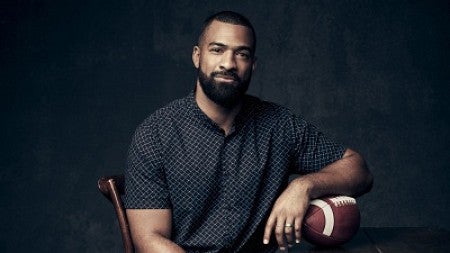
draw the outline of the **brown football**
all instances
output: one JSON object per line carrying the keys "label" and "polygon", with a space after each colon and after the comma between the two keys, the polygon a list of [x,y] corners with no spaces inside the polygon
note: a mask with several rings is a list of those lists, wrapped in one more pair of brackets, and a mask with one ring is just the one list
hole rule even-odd
{"label": "brown football", "polygon": [[347,242],[355,235],[359,228],[360,224],[360,214],[359,209],[354,198],[346,196],[333,196],[331,197],[325,197],[312,200],[304,218],[302,230],[302,237],[309,242],[318,246],[336,246]]}

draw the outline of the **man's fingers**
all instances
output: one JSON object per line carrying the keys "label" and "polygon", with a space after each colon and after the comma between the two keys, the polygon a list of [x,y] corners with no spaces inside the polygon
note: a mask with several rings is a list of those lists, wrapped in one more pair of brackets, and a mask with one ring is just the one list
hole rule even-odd
{"label": "man's fingers", "polygon": [[272,231],[275,225],[275,220],[272,215],[270,215],[266,224],[263,239],[263,244],[267,244],[269,243]]}
{"label": "man's fingers", "polygon": [[275,236],[280,250],[285,250],[287,245],[286,246],[285,237],[285,219],[277,219],[277,221],[275,229]]}
{"label": "man's fingers", "polygon": [[294,230],[295,223],[294,225],[294,220],[293,218],[290,218],[286,219],[286,222],[284,226],[284,230],[287,243],[290,245],[292,245],[294,242]]}
{"label": "man's fingers", "polygon": [[295,219],[294,229],[295,239],[295,243],[300,243],[301,239],[301,235],[302,219],[300,218],[296,218],[298,219]]}
{"label": "man's fingers", "polygon": [[279,246],[280,250],[286,250],[285,229],[285,219],[278,217],[275,218],[274,216],[270,215],[265,227],[263,242],[264,244],[268,244],[270,240],[273,231],[275,235],[275,237]]}

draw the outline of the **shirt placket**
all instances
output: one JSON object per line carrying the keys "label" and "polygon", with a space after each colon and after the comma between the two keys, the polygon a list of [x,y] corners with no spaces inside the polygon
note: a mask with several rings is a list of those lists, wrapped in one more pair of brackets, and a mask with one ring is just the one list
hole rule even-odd
{"label": "shirt placket", "polygon": [[235,223],[235,213],[234,209],[235,201],[232,188],[234,184],[233,179],[233,160],[236,155],[232,151],[232,147],[233,143],[232,140],[232,136],[224,136],[223,141],[221,161],[222,177],[221,181],[223,192],[223,211],[225,219],[226,236],[225,243],[227,245],[231,245],[232,243],[234,231],[231,230],[232,226],[230,225]]}

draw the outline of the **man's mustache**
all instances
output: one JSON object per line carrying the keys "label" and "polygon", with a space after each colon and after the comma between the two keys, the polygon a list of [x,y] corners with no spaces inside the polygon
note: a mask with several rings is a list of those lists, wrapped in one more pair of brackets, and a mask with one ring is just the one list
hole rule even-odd
{"label": "man's mustache", "polygon": [[211,77],[215,77],[217,75],[228,76],[232,77],[235,81],[241,81],[239,77],[235,72],[225,71],[216,71],[211,73]]}

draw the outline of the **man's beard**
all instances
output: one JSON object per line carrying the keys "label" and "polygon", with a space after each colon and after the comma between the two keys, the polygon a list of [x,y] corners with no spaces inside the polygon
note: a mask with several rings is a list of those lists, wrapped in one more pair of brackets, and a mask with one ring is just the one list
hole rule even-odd
{"label": "man's beard", "polygon": [[[241,80],[234,72],[224,71],[216,71],[211,73],[209,78],[199,67],[198,74],[199,82],[203,90],[207,97],[217,104],[223,107],[230,109],[237,105],[243,98],[249,86],[251,76],[245,80]],[[238,84],[229,84],[217,82],[214,77],[218,75],[229,76],[234,78],[234,81]]]}

